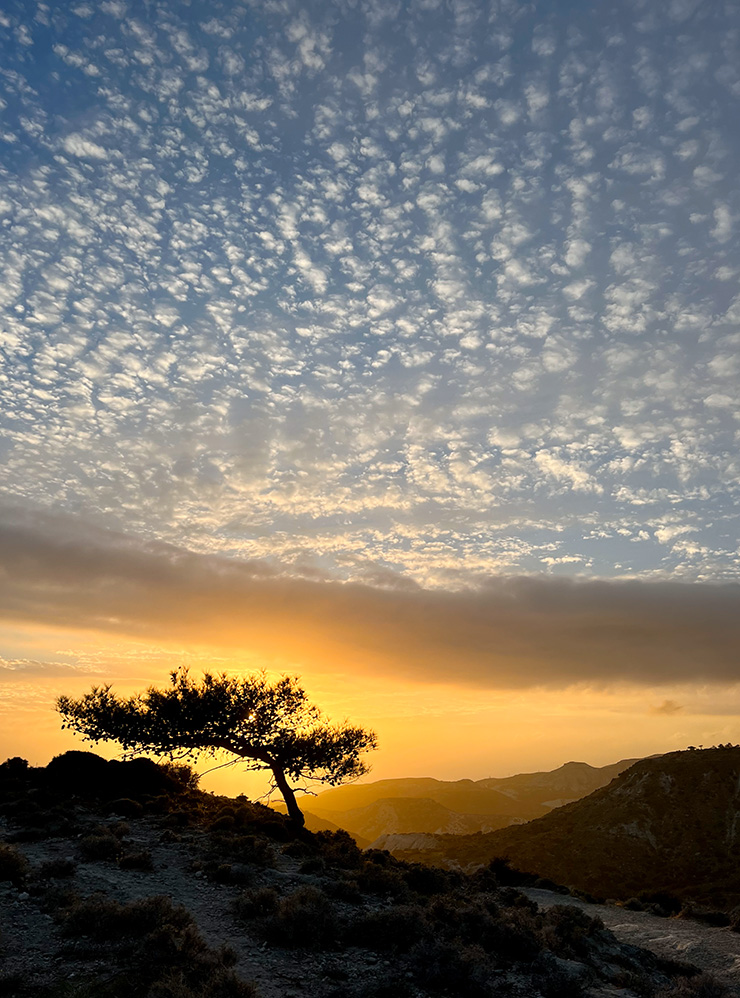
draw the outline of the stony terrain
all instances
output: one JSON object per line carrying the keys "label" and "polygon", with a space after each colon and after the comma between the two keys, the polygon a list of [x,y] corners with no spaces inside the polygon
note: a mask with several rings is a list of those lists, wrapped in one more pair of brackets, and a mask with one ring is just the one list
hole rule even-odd
{"label": "stony terrain", "polygon": [[53,770],[25,772],[18,762],[0,767],[0,808],[4,843],[0,843],[0,995],[29,998],[288,998],[304,994],[318,998],[435,998],[439,996],[546,998],[589,996],[711,998],[705,982],[694,970],[621,943],[588,914],[556,905],[545,912],[517,891],[502,886],[490,869],[467,875],[401,863],[381,851],[361,852],[346,834],[297,831],[280,816],[262,806],[203,794],[167,773],[159,789],[154,771],[137,771],[137,780],[146,776],[146,792],[136,793],[135,780],[127,782],[128,795],[110,799],[129,778],[127,770],[105,770],[108,791],[70,793],[70,781],[82,790],[78,758]]}
{"label": "stony terrain", "polygon": [[593,904],[578,898],[536,888],[522,888],[522,892],[544,909],[565,904],[581,909],[591,917],[599,917],[620,941],[649,949],[665,959],[688,960],[703,971],[709,973],[726,987],[730,994],[740,996],[740,934],[727,926],[717,927],[703,924],[693,919],[676,917],[666,918],[644,911],[631,910],[622,906]]}

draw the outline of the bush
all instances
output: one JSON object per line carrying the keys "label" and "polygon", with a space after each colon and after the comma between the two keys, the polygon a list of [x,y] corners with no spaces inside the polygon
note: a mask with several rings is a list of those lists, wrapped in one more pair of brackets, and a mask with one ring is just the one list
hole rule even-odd
{"label": "bush", "polygon": [[121,844],[118,838],[107,830],[93,833],[83,837],[78,844],[78,850],[81,858],[86,861],[113,860],[117,858],[121,850]]}
{"label": "bush", "polygon": [[416,945],[410,954],[409,963],[414,979],[424,987],[432,991],[448,992],[454,995],[464,995],[468,998],[484,998],[490,993],[487,984],[490,974],[490,968],[483,950],[477,947],[463,947],[433,940],[425,940]]}
{"label": "bush", "polygon": [[537,880],[536,876],[521,871],[512,867],[509,859],[505,857],[496,857],[490,863],[487,870],[492,874],[499,885],[503,887],[532,886]]}
{"label": "bush", "polygon": [[730,993],[726,987],[708,974],[700,974],[684,979],[670,987],[662,990],[657,994],[656,998],[729,998]]}
{"label": "bush", "polygon": [[245,891],[234,902],[235,913],[241,918],[247,920],[258,918],[263,918],[274,913],[277,908],[279,896],[275,890],[271,888],[264,887]]}
{"label": "bush", "polygon": [[354,879],[327,879],[324,883],[324,889],[328,896],[336,900],[346,902],[352,904],[359,904],[364,899],[358,884]]}
{"label": "bush", "polygon": [[418,894],[429,896],[446,893],[454,888],[459,882],[459,876],[439,868],[415,863],[407,867],[403,875],[406,883],[411,890]]}
{"label": "bush", "polygon": [[339,932],[339,923],[330,899],[320,890],[314,887],[306,886],[279,900],[273,914],[267,917],[262,924],[262,929],[266,937],[272,942],[288,947],[326,948],[336,944]]}
{"label": "bush", "polygon": [[150,850],[145,850],[126,852],[118,859],[118,864],[121,869],[128,870],[137,870],[143,872],[153,872],[154,866],[152,856]]}
{"label": "bush", "polygon": [[93,794],[104,793],[107,784],[108,762],[100,756],[92,752],[72,750],[54,757],[46,767],[45,772],[49,784],[55,788],[78,794]]}
{"label": "bush", "polygon": [[317,844],[326,861],[329,865],[346,868],[355,868],[361,865],[363,861],[363,854],[352,837],[345,830],[321,831],[314,834],[314,840]]}
{"label": "bush", "polygon": [[355,945],[381,951],[406,951],[430,933],[430,927],[423,909],[416,905],[398,905],[381,910],[367,913],[353,922],[349,931],[349,940]]}
{"label": "bush", "polygon": [[380,861],[376,857],[372,857],[363,863],[356,873],[357,881],[362,891],[378,895],[393,897],[397,899],[401,899],[409,895],[409,889],[401,872],[397,869],[387,867],[384,862]]}
{"label": "bush", "polygon": [[112,998],[202,998],[257,998],[254,987],[239,980],[229,968],[235,963],[235,956],[229,948],[211,949],[199,934],[187,909],[174,905],[165,895],[136,901],[123,905],[102,897],[72,900],[61,914],[63,934],[69,937],[82,936],[99,944],[105,950],[91,951],[91,956],[105,952],[106,960],[122,970],[110,980],[111,988],[93,989],[90,995],[108,995]]}
{"label": "bush", "polygon": [[[263,837],[236,831],[228,831],[222,830],[211,835],[209,846],[209,853],[223,861],[227,860],[251,864],[262,867],[274,867],[276,857],[274,847]],[[235,820],[227,815],[217,820]]]}
{"label": "bush", "polygon": [[8,759],[0,765],[0,779],[10,779],[14,780],[26,778],[29,772],[29,765],[28,761],[20,757],[13,757]]}
{"label": "bush", "polygon": [[192,918],[183,906],[176,906],[165,896],[154,896],[124,905],[99,895],[84,899],[76,899],[62,914],[62,933],[67,936],[84,936],[100,942],[111,942],[124,939],[141,937],[165,925],[180,930],[192,924]]}
{"label": "bush", "polygon": [[39,869],[39,875],[41,879],[62,879],[74,876],[76,869],[76,864],[70,859],[54,859],[42,863]]}
{"label": "bush", "polygon": [[13,846],[0,842],[0,882],[10,882],[17,886],[22,883],[28,871],[29,864],[25,856],[17,849]]}
{"label": "bush", "polygon": [[198,787],[200,776],[192,767],[183,763],[165,762],[159,764],[159,768],[168,776],[178,790],[182,792],[192,791],[196,791]]}
{"label": "bush", "polygon": [[571,905],[557,905],[544,912],[542,916],[542,924],[541,936],[544,943],[554,954],[565,959],[576,959],[587,954],[589,950],[588,940],[592,939],[598,932],[604,929],[604,925],[600,918],[593,918],[581,909]]}

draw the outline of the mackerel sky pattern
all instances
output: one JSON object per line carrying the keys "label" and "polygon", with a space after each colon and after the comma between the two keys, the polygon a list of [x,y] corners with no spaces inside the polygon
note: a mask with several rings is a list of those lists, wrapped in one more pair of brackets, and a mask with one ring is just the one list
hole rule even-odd
{"label": "mackerel sky pattern", "polygon": [[604,2],[377,0],[11,3],[0,14],[0,482],[5,502],[78,515],[88,522],[204,552],[267,560],[284,572],[398,584],[399,577],[449,589],[501,572],[714,580],[738,578],[740,308],[738,239],[740,136],[740,4],[731,0],[623,0]]}

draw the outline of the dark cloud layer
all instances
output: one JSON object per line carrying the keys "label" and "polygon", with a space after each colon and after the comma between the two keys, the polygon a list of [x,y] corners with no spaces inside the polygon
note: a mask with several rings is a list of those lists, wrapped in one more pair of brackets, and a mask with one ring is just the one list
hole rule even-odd
{"label": "dark cloud layer", "polygon": [[307,668],[344,666],[429,682],[451,681],[489,687],[565,686],[572,684],[730,682],[740,681],[740,584],[705,585],[668,582],[571,580],[547,578],[493,578],[473,588],[454,592],[407,587],[393,588],[283,575],[261,562],[240,562],[130,538],[82,525],[79,521],[6,510],[0,519],[0,614],[4,619],[70,628],[89,628],[133,637],[244,648],[245,653],[304,663]]}

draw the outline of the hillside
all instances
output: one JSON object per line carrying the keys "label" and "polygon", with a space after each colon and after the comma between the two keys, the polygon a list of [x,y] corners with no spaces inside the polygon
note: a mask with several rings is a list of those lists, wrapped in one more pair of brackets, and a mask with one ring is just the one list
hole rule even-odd
{"label": "hillside", "polygon": [[497,830],[489,834],[439,839],[439,858],[464,864],[489,862],[494,856],[507,857],[515,867],[598,896],[626,899],[642,893],[662,892],[728,909],[740,902],[740,747],[731,747],[677,752],[637,762],[606,787],[526,825]]}
{"label": "hillside", "polygon": [[434,801],[452,811],[463,813],[494,815],[519,818],[523,812],[529,817],[538,817],[548,810],[540,804],[513,800],[511,796],[471,780],[441,781],[430,778],[408,778],[379,781],[367,784],[358,784],[334,788],[319,794],[311,803],[311,808],[314,813],[325,816],[365,807],[381,799],[394,798],[423,798]]}
{"label": "hillside", "polygon": [[582,762],[569,762],[552,771],[516,775],[505,779],[489,779],[478,781],[479,786],[490,788],[506,794],[517,800],[522,799],[532,802],[538,802],[550,807],[556,807],[581,798],[610,783],[614,778],[634,764],[639,759],[627,759],[602,767],[594,767]]}
{"label": "hillside", "polygon": [[553,771],[517,775],[501,779],[442,781],[430,778],[392,779],[328,789],[310,801],[310,810],[313,816],[349,831],[358,840],[373,841],[385,835],[434,832],[456,834],[483,832],[529,821],[547,814],[552,808],[579,798],[610,782],[613,777],[631,765],[636,760],[625,760],[599,769],[580,762],[569,762]]}
{"label": "hillside", "polygon": [[381,798],[366,806],[341,812],[342,826],[356,838],[361,837],[371,843],[381,835],[414,832],[445,834],[464,834],[479,831],[487,831],[508,826],[513,821],[511,817],[477,813],[470,814],[449,809],[433,799],[410,797]]}
{"label": "hillside", "polygon": [[261,805],[200,793],[185,770],[163,769],[146,760],[111,764],[89,753],[70,753],[37,770],[17,758],[0,766],[0,993],[7,998],[333,998],[606,998],[615,994],[653,998],[709,994],[694,970],[621,942],[586,912],[555,905],[545,911],[516,891],[500,886],[491,870],[473,876],[402,863],[378,851],[361,852],[345,833],[297,831],[284,817]]}

